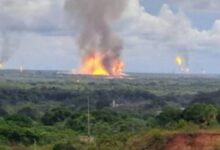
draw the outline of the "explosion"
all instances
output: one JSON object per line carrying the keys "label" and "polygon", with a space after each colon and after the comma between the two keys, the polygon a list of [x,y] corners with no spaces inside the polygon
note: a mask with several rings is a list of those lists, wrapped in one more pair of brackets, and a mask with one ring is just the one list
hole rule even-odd
{"label": "explosion", "polygon": [[189,69],[187,64],[184,58],[180,56],[177,56],[175,60],[177,65],[178,65],[180,72],[185,73],[189,73],[190,71],[190,69]]}
{"label": "explosion", "polygon": [[69,24],[77,28],[78,34],[78,39],[76,42],[78,46],[80,52],[81,58],[81,64],[79,70],[81,74],[92,75],[96,75],[115,76],[122,75],[123,63],[121,59],[121,55],[123,47],[123,43],[120,37],[114,32],[113,27],[114,23],[118,21],[122,15],[127,5],[127,0],[65,0],[65,9],[67,13],[70,23]]}
{"label": "explosion", "polygon": [[[98,52],[94,52],[96,53],[92,53],[89,55],[85,56],[82,60],[80,69],[80,73],[83,74],[93,75],[114,76],[122,75],[123,65],[124,67],[123,61],[122,63],[121,59],[114,59],[110,57],[108,58],[106,58],[106,56]],[[105,60],[109,60],[110,64],[108,64],[108,68],[106,64],[105,64]]]}
{"label": "explosion", "polygon": [[179,56],[177,56],[176,58],[176,62],[180,67],[183,63],[183,59]]}

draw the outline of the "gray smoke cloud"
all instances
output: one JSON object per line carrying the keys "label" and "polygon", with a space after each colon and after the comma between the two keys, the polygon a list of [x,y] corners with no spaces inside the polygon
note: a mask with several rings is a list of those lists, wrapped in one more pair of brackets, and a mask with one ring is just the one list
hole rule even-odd
{"label": "gray smoke cloud", "polygon": [[9,61],[11,57],[12,57],[14,52],[18,49],[19,45],[19,41],[20,41],[18,36],[17,33],[10,32],[9,30],[5,29],[6,30],[2,30],[0,35],[1,39],[0,48],[0,63],[4,64],[8,61]]}
{"label": "gray smoke cloud", "polygon": [[127,4],[127,0],[65,0],[65,9],[67,13],[69,21],[73,23],[77,28],[79,32],[79,35],[77,43],[79,47],[82,57],[93,53],[97,51],[102,53],[106,57],[103,59],[103,63],[106,69],[111,73],[109,69],[111,66],[111,60],[120,58],[122,49],[123,49],[123,44],[121,39],[113,32],[112,27],[113,23],[119,19],[123,12]]}

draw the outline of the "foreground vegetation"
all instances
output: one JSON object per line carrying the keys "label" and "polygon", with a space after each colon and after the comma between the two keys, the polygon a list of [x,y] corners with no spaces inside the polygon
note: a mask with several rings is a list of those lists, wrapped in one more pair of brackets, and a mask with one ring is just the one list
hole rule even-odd
{"label": "foreground vegetation", "polygon": [[[95,149],[106,150],[110,148],[119,149],[128,149],[129,146],[131,149],[136,149],[142,145],[147,146],[152,149],[156,146],[164,147],[165,140],[170,133],[175,132],[187,132],[187,133],[199,131],[201,130],[218,131],[220,120],[220,112],[218,108],[213,105],[195,104],[183,110],[177,109],[178,108],[168,107],[164,108],[158,115],[152,116],[145,116],[145,118],[135,115],[128,114],[111,108],[105,108],[98,110],[91,111],[91,136],[95,138],[91,143],[85,140],[82,140],[80,137],[87,135],[87,113],[83,111],[79,112],[72,111],[64,107],[50,109],[41,116],[38,115],[37,110],[27,107],[20,110],[15,114],[9,115],[1,108],[0,133],[1,148],[6,149],[14,146],[23,149],[58,149],[62,150],[68,147],[70,147],[65,149],[84,149],[88,148]],[[132,148],[131,145],[138,141],[139,144]],[[149,137],[149,140],[143,141],[142,140]]]}
{"label": "foreground vegetation", "polygon": [[[122,79],[109,79],[101,77],[88,77],[57,74],[54,72],[27,72],[23,74],[18,74],[10,72],[0,72],[0,149],[16,149],[69,150],[93,149],[106,150],[162,150],[166,145],[168,140],[173,134],[182,133],[211,132],[216,133],[220,133],[220,89],[220,78],[216,77],[201,77],[157,75],[136,76],[128,77]],[[90,120],[91,136],[88,138],[88,114],[87,110],[88,100],[90,101]]]}

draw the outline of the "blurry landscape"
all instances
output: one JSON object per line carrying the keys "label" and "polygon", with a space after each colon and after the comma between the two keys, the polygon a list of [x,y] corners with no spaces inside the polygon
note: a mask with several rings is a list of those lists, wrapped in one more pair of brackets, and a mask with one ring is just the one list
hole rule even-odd
{"label": "blurry landscape", "polygon": [[220,72],[219,68],[220,58],[220,0],[192,0],[177,1],[171,0],[158,1],[146,0],[0,0],[0,150],[220,150]]}
{"label": "blurry landscape", "polygon": [[[219,128],[220,118],[220,75],[214,75],[146,74],[130,74],[126,76],[117,77],[73,75],[55,71],[27,71],[21,72],[14,70],[0,70],[0,149],[39,149],[70,150],[74,149],[79,150],[89,149],[112,150],[161,150],[165,149],[172,150],[177,150],[179,146],[195,149],[205,150],[208,148],[215,150],[220,148],[219,142],[220,140]],[[90,119],[90,123],[88,124],[88,102],[89,100]],[[91,129],[88,137],[88,125]]]}

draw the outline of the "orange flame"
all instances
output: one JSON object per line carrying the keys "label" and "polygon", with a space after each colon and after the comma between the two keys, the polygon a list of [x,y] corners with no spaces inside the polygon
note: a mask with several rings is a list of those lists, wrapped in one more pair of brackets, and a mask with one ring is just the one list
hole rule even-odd
{"label": "orange flame", "polygon": [[81,63],[80,72],[81,74],[94,75],[99,75],[108,76],[112,75],[113,76],[117,76],[122,75],[123,68],[124,66],[123,62],[119,59],[111,59],[110,64],[108,68],[106,68],[103,62],[104,58],[106,58],[102,54],[98,52],[94,52],[94,53],[87,55],[83,58]]}
{"label": "orange flame", "polygon": [[183,73],[190,73],[190,69],[186,66],[185,61],[185,59],[183,57],[177,56],[175,60],[177,65],[179,66],[179,70]]}
{"label": "orange flame", "polygon": [[182,58],[179,56],[177,56],[176,58],[176,62],[180,67],[183,63],[183,58]]}

